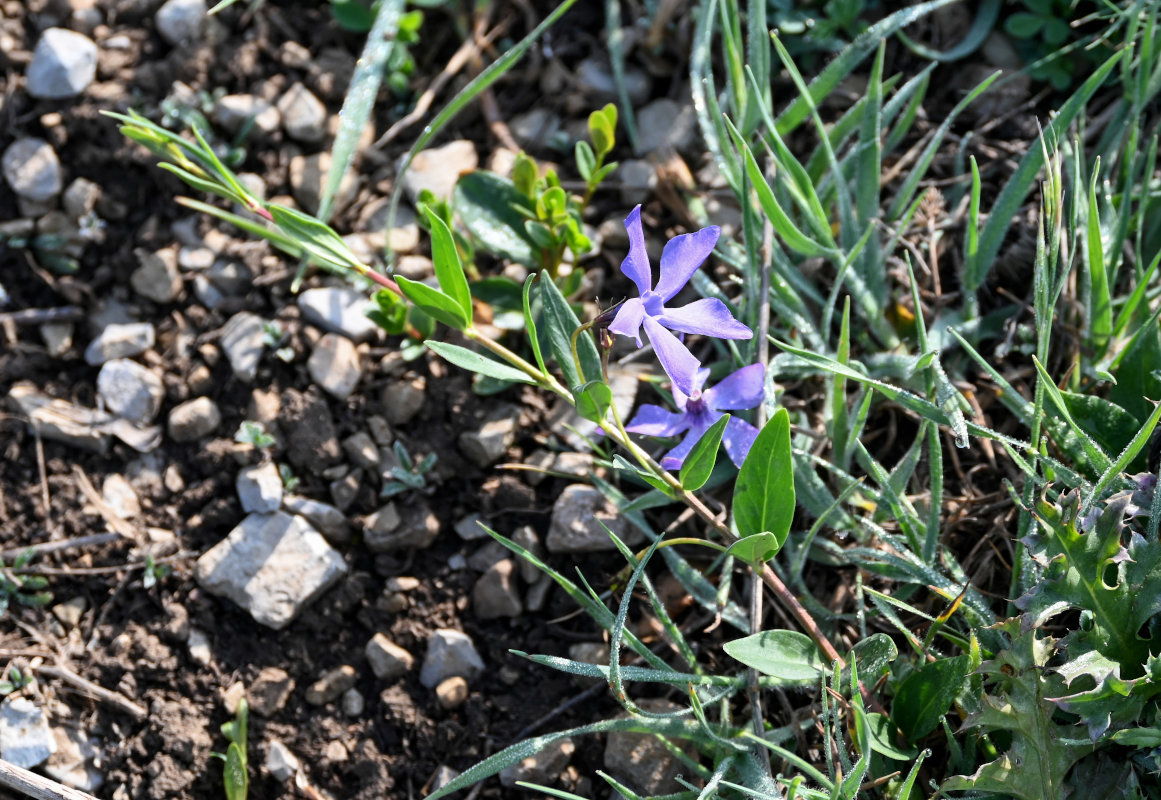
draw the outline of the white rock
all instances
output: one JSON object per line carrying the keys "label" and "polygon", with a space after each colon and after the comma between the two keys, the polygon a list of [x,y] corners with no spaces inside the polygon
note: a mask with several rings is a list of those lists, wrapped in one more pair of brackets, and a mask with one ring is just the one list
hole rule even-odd
{"label": "white rock", "polygon": [[379,329],[365,314],[371,302],[365,294],[346,287],[324,287],[305,291],[298,296],[297,304],[305,320],[330,332],[340,333],[357,342],[364,341],[373,337]]}
{"label": "white rock", "polygon": [[44,323],[39,326],[39,331],[49,355],[56,357],[62,357],[72,349],[75,327],[72,322],[65,321],[63,322],[52,322]]}
{"label": "white rock", "polygon": [[203,665],[209,665],[212,660],[212,651],[209,639],[206,633],[198,628],[190,627],[187,640],[187,646],[191,657],[197,662]]}
{"label": "white rock", "polygon": [[365,654],[373,672],[378,680],[393,681],[412,669],[415,663],[414,657],[410,652],[394,643],[384,633],[376,633],[368,642],[365,648]]}
{"label": "white rock", "polygon": [[402,177],[404,188],[413,204],[417,203],[420,192],[425,189],[431,190],[438,200],[450,200],[456,182],[462,174],[473,171],[478,167],[479,159],[474,142],[467,140],[457,140],[437,148],[425,150],[417,154]]}
{"label": "white rock", "polygon": [[152,253],[139,249],[135,252],[140,264],[130,276],[130,285],[137,294],[148,299],[161,304],[169,303],[176,299],[182,290],[182,278],[178,267],[176,255],[171,248]]}
{"label": "white rock", "polygon": [[346,516],[338,509],[332,505],[301,496],[283,494],[283,508],[306,519],[324,535],[332,544],[342,544],[350,541],[351,533]]}
{"label": "white rock", "polygon": [[54,727],[52,731],[57,745],[57,750],[43,765],[43,771],[56,780],[70,787],[91,793],[97,791],[103,783],[103,774],[95,765],[100,756],[99,739],[86,737],[82,732],[72,728]]}
{"label": "white rock", "polygon": [[229,319],[223,329],[220,342],[235,375],[240,380],[249,384],[254,380],[261,357],[266,347],[265,330],[265,322],[261,317],[246,311],[240,311]]}
{"label": "white rock", "polygon": [[[533,555],[542,560],[545,556],[544,549],[534,528],[526,525],[519,528],[512,534],[512,541],[529,551]],[[521,577],[527,583],[534,583],[543,572],[531,562],[522,558],[517,558]]]}
{"label": "white rock", "polygon": [[102,498],[112,509],[115,514],[122,519],[132,519],[140,515],[141,511],[140,502],[135,491],[130,483],[123,475],[112,473],[105,478],[102,484]]}
{"label": "white rock", "polygon": [[207,7],[204,0],[169,0],[156,12],[155,21],[159,33],[165,41],[172,45],[177,45],[199,38],[206,20]]}
{"label": "white rock", "polygon": [[498,774],[502,785],[511,788],[516,786],[517,781],[521,781],[543,785],[552,785],[567,766],[576,749],[575,744],[571,738],[567,738],[553,742],[538,752],[506,768]]}
{"label": "white rock", "polygon": [[307,368],[312,380],[328,393],[340,400],[346,400],[353,392],[362,374],[360,358],[355,346],[347,337],[333,333],[329,333],[320,338],[307,362]]}
{"label": "white rock", "polygon": [[365,701],[362,694],[355,688],[351,688],[342,694],[341,703],[342,709],[344,714],[349,717],[356,717],[361,716],[365,708]]}
{"label": "white rock", "polygon": [[266,515],[250,514],[224,539],[200,557],[195,568],[195,576],[199,584],[209,592],[229,598],[249,612],[257,622],[279,630],[290,623],[300,610],[328,589],[347,572],[347,566],[340,554],[302,518],[279,512]]}
{"label": "white rock", "polygon": [[106,325],[100,334],[91,341],[85,352],[85,361],[92,366],[99,366],[110,360],[120,358],[129,358],[140,354],[154,345],[155,333],[151,323],[140,323],[112,324]]}
{"label": "white rock", "polygon": [[[178,253],[178,264],[181,269],[188,271],[201,271],[208,270],[213,264],[215,260],[215,253],[207,247],[186,245],[181,247]],[[176,222],[173,228],[177,228]]]}
{"label": "white rock", "polygon": [[428,641],[428,648],[420,675],[420,681],[426,688],[434,688],[448,678],[459,676],[470,681],[483,672],[485,666],[470,637],[461,631],[450,629],[438,629],[433,632]]}
{"label": "white rock", "polygon": [[491,412],[479,430],[461,433],[458,439],[459,448],[468,458],[481,467],[486,467],[502,458],[515,439],[516,425],[519,414],[518,409],[504,404]]}
{"label": "white rock", "polygon": [[549,551],[555,553],[574,553],[613,550],[615,546],[606,531],[605,526],[627,543],[632,544],[641,541],[641,534],[626,521],[597,489],[585,484],[573,484],[564,489],[554,504],[551,523],[546,542]]}
{"label": "white rock", "polygon": [[63,182],[61,164],[52,146],[45,140],[32,137],[25,137],[16,140],[6,149],[2,158],[2,169],[4,177],[12,191],[21,198],[39,203],[52,202],[62,192]]}
{"label": "white rock", "polygon": [[137,425],[145,425],[151,423],[159,413],[165,393],[161,378],[151,370],[132,360],[118,358],[104,362],[97,377],[97,394],[106,410]]}
{"label": "white rock", "polygon": [[25,697],[8,697],[0,706],[0,757],[18,767],[30,769],[44,763],[57,749],[57,745],[44,711]]}
{"label": "white rock", "polygon": [[267,513],[277,511],[282,504],[283,494],[283,483],[277,466],[272,461],[240,469],[236,481],[236,488],[243,510],[249,513]]}
{"label": "white rock", "polygon": [[173,440],[179,442],[192,442],[207,436],[215,431],[221,423],[221,414],[215,402],[207,397],[200,397],[185,402],[175,407],[170,413],[168,419],[168,433]]}
{"label": "white rock", "polygon": [[639,111],[637,121],[639,133],[640,131],[637,155],[645,155],[664,148],[672,148],[679,151],[688,150],[696,144],[699,134],[695,111],[691,103],[683,104],[667,98],[661,98],[650,103]]}
{"label": "white rock", "polygon": [[83,177],[78,177],[71,182],[64,192],[62,199],[62,206],[67,214],[72,218],[77,219],[93,211],[102,194],[100,185]]}
{"label": "white rock", "polygon": [[82,93],[92,82],[96,73],[98,52],[96,44],[84,35],[64,28],[49,28],[41,35],[26,73],[29,94],[36,98],[57,99],[73,97]]}
{"label": "white rock", "polygon": [[320,142],[326,135],[327,111],[324,105],[300,82],[296,82],[277,100],[277,108],[281,115],[283,127],[291,138],[308,143]]}
{"label": "white rock", "polygon": [[247,121],[252,118],[254,129],[267,136],[277,130],[281,124],[281,115],[276,107],[260,97],[248,94],[234,94],[223,96],[216,101],[212,113],[213,119],[230,133],[236,135]]}
{"label": "white rock", "polygon": [[268,745],[266,758],[264,762],[264,767],[276,780],[285,781],[293,777],[300,768],[300,762],[287,746],[277,739],[272,739]]}

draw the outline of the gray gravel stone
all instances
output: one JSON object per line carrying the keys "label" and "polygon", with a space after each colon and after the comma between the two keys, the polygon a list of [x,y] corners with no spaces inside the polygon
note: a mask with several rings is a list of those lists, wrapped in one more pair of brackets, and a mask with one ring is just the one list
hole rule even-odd
{"label": "gray gravel stone", "polygon": [[97,378],[97,395],[106,410],[139,426],[151,423],[159,413],[165,393],[162,381],[153,371],[134,361],[126,359],[113,359],[103,363]]}
{"label": "gray gravel stone", "polygon": [[[682,788],[674,778],[683,772],[683,764],[658,737],[646,734],[616,731],[608,733],[604,753],[604,765],[609,774],[645,796],[661,795],[678,792]],[[669,700],[654,698],[645,698],[639,703],[642,708],[653,713],[669,713],[678,710],[678,706]],[[621,719],[628,714],[620,714]]]}
{"label": "gray gravel stone", "polygon": [[644,155],[666,148],[672,148],[679,151],[687,151],[696,144],[699,136],[695,111],[691,103],[682,104],[667,98],[661,98],[648,104],[638,112],[638,129],[640,133],[637,154]]}
{"label": "gray gravel stone", "polygon": [[279,98],[276,105],[281,115],[283,128],[291,138],[308,143],[318,143],[326,136],[327,111],[323,103],[300,82],[296,82]]}
{"label": "gray gravel stone", "polygon": [[247,693],[252,709],[257,715],[268,718],[276,714],[284,708],[295,687],[295,682],[285,670],[277,667],[264,667],[250,686]]}
{"label": "gray gravel stone", "polygon": [[[602,59],[588,58],[581,62],[576,71],[577,87],[580,91],[598,100],[614,101],[619,102],[618,91],[614,77],[610,68]],[[647,73],[630,67],[625,73],[625,87],[634,106],[646,101],[651,94],[652,83]]]}
{"label": "gray gravel stone", "polygon": [[52,731],[57,745],[57,750],[43,765],[44,772],[54,779],[70,787],[91,793],[96,792],[102,786],[104,778],[102,771],[96,767],[95,763],[100,756],[100,744],[98,739],[86,736],[82,731],[69,727],[53,727]]}
{"label": "gray gravel stone", "polygon": [[282,504],[283,494],[283,483],[277,466],[271,461],[262,464],[246,467],[239,471],[235,482],[236,488],[243,510],[248,513],[269,513],[278,510]]}
{"label": "gray gravel stone", "polygon": [[359,431],[342,441],[343,448],[350,462],[356,466],[361,467],[370,471],[374,471],[378,469],[380,462],[378,447],[369,434],[363,431]]}
{"label": "gray gravel stone", "polygon": [[[569,646],[568,659],[598,666],[608,666],[610,659],[610,648],[608,644],[603,642],[579,642]],[[603,678],[572,675],[572,680],[578,687],[585,688],[604,682]]]}
{"label": "gray gravel stone", "polygon": [[[326,151],[305,156],[294,156],[289,165],[289,176],[293,196],[305,211],[314,215],[318,212],[325,180],[331,168],[332,160],[329,152]],[[358,189],[359,183],[354,171],[348,171],[342,180],[335,196],[334,204],[335,210],[341,210],[353,201]]]}
{"label": "gray gravel stone", "polygon": [[470,637],[461,631],[450,629],[436,629],[428,640],[428,647],[420,675],[420,681],[426,688],[434,688],[449,678],[458,676],[471,681],[484,671],[485,666]]}
{"label": "gray gravel stone", "polygon": [[382,395],[382,400],[389,423],[396,426],[406,424],[422,409],[426,402],[426,381],[424,377],[420,376],[390,383],[385,388]]}
{"label": "gray gravel stone", "polygon": [[460,706],[465,702],[469,694],[469,687],[467,682],[463,677],[454,676],[439,683],[435,688],[435,692],[439,705],[446,710],[451,710]]}
{"label": "gray gravel stone", "polygon": [[85,35],[63,28],[49,28],[41,35],[26,73],[28,92],[34,97],[44,99],[61,99],[78,96],[90,85],[95,77],[98,57],[96,44]]}
{"label": "gray gravel stone", "polygon": [[[512,533],[512,541],[526,549],[538,558],[543,559],[545,555],[544,549],[534,528],[530,526],[522,526]],[[520,574],[525,583],[533,583],[542,573],[534,564],[520,557],[518,561]]]}
{"label": "gray gravel stone", "polygon": [[0,757],[18,767],[30,769],[43,763],[58,749],[44,710],[25,697],[8,697],[0,706]]}
{"label": "gray gravel stone", "polygon": [[227,296],[241,296],[252,286],[253,275],[249,267],[241,262],[224,259],[216,259],[206,272],[206,278]]}
{"label": "gray gravel stone", "polygon": [[318,341],[307,363],[308,372],[313,382],[337,399],[346,400],[353,392],[362,374],[360,358],[355,346],[347,337],[333,333],[327,333]]}
{"label": "gray gravel stone", "polygon": [[296,495],[283,495],[283,508],[287,511],[305,518],[332,544],[345,544],[351,540],[351,532],[346,517],[338,508],[323,502]]}
{"label": "gray gravel stone", "polygon": [[424,189],[429,189],[439,200],[450,200],[455,184],[461,175],[474,170],[478,167],[479,159],[474,142],[468,140],[456,140],[440,147],[422,151],[416,155],[407,171],[402,176],[404,187],[413,205],[418,202],[419,193]]}
{"label": "gray gravel stone", "polygon": [[466,541],[477,540],[488,536],[487,532],[478,524],[484,520],[479,513],[472,513],[462,518],[454,524],[454,530],[460,538]]}
{"label": "gray gravel stone", "polygon": [[359,677],[357,672],[351,665],[342,665],[327,672],[306,689],[305,696],[307,703],[317,706],[321,706],[334,700],[353,687]]}
{"label": "gray gravel stone", "polygon": [[169,0],[156,12],[155,21],[159,33],[170,45],[177,45],[200,38],[206,20],[207,7],[204,0]]}
{"label": "gray gravel stone", "polygon": [[394,504],[389,504],[368,518],[365,533],[365,545],[374,552],[390,552],[408,548],[425,549],[430,546],[438,536],[440,528],[439,520],[426,504],[419,500],[406,504],[399,512]]}
{"label": "gray gravel stone", "polygon": [[480,467],[487,467],[502,458],[515,439],[516,427],[519,411],[514,407],[505,405],[497,408],[489,414],[483,425],[478,430],[461,433],[458,439],[459,449],[470,459]]}
{"label": "gray gravel stone", "polygon": [[330,332],[339,333],[357,342],[368,340],[374,336],[379,329],[365,314],[371,302],[366,295],[352,289],[343,287],[324,287],[304,291],[298,296],[297,303],[298,307],[307,321]]}
{"label": "gray gravel stone", "polygon": [[207,436],[215,431],[221,423],[221,414],[215,402],[207,397],[200,397],[185,402],[172,409],[168,418],[168,433],[173,440],[179,442],[192,442]]}
{"label": "gray gravel stone", "polygon": [[215,103],[212,114],[214,120],[232,134],[238,133],[247,120],[253,118],[254,129],[267,137],[281,127],[281,115],[276,107],[260,97],[248,94],[233,94],[221,97]]}
{"label": "gray gravel stone", "polygon": [[515,787],[517,782],[521,781],[544,785],[552,785],[567,766],[576,749],[575,744],[571,738],[566,738],[550,744],[538,752],[506,768],[498,774],[502,785],[511,788]]}
{"label": "gray gravel stone", "polygon": [[554,553],[570,553],[589,552],[616,549],[601,523],[629,544],[639,542],[641,537],[605,498],[598,490],[585,484],[573,484],[564,489],[554,504],[550,528],[546,541],[547,550]]}
{"label": "gray gravel stone", "polygon": [[229,598],[249,612],[256,621],[273,629],[282,629],[307,605],[329,588],[347,572],[347,566],[340,554],[302,518],[279,512],[266,515],[250,514],[224,539],[200,557],[196,563],[195,578],[206,591]]}
{"label": "gray gravel stone", "polygon": [[278,739],[272,739],[268,745],[266,758],[264,762],[264,767],[271,776],[280,781],[286,781],[295,776],[300,767],[300,762],[290,749]]}
{"label": "gray gravel stone", "polygon": [[515,565],[512,559],[506,558],[492,565],[477,581],[472,590],[472,601],[475,614],[479,619],[490,619],[518,616],[522,611],[521,599],[514,580]]}
{"label": "gray gravel stone", "polygon": [[254,380],[261,357],[265,349],[265,321],[260,317],[245,310],[233,315],[227,322],[222,332],[220,343],[236,377],[247,384]]}
{"label": "gray gravel stone", "polygon": [[129,358],[140,354],[152,347],[155,341],[154,327],[149,323],[141,322],[140,323],[112,324],[106,325],[99,335],[91,341],[85,352],[85,361],[92,366],[99,366],[110,360],[120,358]]}
{"label": "gray gravel stone", "polygon": [[357,688],[351,688],[342,694],[341,704],[344,715],[352,718],[361,716],[365,708],[365,701],[363,695],[359,692]]}
{"label": "gray gravel stone", "polygon": [[137,294],[154,302],[164,304],[174,301],[181,292],[183,284],[176,257],[172,249],[166,249],[151,253],[138,248],[136,254],[139,265],[130,276],[130,285]]}
{"label": "gray gravel stone", "polygon": [[635,203],[644,201],[657,186],[657,176],[655,167],[648,161],[637,159],[627,159],[620,162],[616,174],[621,186],[622,201]]}
{"label": "gray gravel stone", "polygon": [[110,507],[116,515],[122,519],[133,519],[141,514],[141,507],[139,499],[131,484],[122,474],[112,473],[106,477],[102,483],[102,498]]}
{"label": "gray gravel stone", "polygon": [[71,182],[65,190],[62,199],[62,206],[65,212],[73,219],[77,219],[94,210],[101,197],[101,189],[100,185],[83,177],[78,177]]}
{"label": "gray gravel stone", "polygon": [[386,681],[393,681],[412,669],[416,663],[414,657],[410,652],[394,643],[384,633],[376,633],[368,642],[365,648],[365,654],[373,672],[378,679]]}
{"label": "gray gravel stone", "polygon": [[6,149],[2,158],[2,169],[4,177],[12,191],[21,198],[39,203],[46,203],[55,199],[62,191],[63,181],[61,164],[52,146],[45,140],[32,137],[25,137],[16,140]]}

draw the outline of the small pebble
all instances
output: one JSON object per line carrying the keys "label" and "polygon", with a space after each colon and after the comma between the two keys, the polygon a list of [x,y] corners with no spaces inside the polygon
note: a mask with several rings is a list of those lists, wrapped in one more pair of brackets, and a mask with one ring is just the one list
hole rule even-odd
{"label": "small pebble", "polygon": [[461,677],[456,676],[445,680],[436,686],[435,690],[439,704],[444,710],[452,710],[463,704],[468,697],[469,689],[467,682]]}

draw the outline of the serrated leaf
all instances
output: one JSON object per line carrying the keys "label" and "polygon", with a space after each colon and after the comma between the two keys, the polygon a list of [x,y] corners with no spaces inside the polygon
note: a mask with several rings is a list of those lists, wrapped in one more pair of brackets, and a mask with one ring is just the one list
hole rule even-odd
{"label": "serrated leaf", "polygon": [[790,434],[789,414],[784,408],[778,410],[758,434],[739,472],[733,500],[733,514],[739,534],[744,536],[764,532],[774,533],[780,545],[785,542],[795,512],[795,495]]}
{"label": "serrated leaf", "polygon": [[771,677],[778,678],[788,683],[811,684],[817,681],[819,675],[827,672],[827,666],[813,641],[802,633],[786,630],[767,631],[729,642],[724,645],[725,652],[743,664]]}
{"label": "serrated leaf", "polygon": [[452,364],[477,374],[503,381],[531,384],[535,384],[535,380],[520,370],[463,347],[438,341],[428,340],[423,343],[430,349]]}
{"label": "serrated leaf", "polygon": [[680,468],[680,481],[683,488],[689,491],[695,491],[703,487],[708,480],[716,463],[721,440],[731,415],[725,414],[709,428],[695,444]]}
{"label": "serrated leaf", "polygon": [[453,193],[453,205],[471,236],[486,250],[494,255],[532,267],[540,267],[540,250],[527,234],[524,225],[526,217],[520,210],[530,210],[527,197],[519,191],[513,182],[491,172],[476,171],[460,176]]}
{"label": "serrated leaf", "polygon": [[426,313],[437,320],[458,330],[465,330],[468,326],[468,320],[464,318],[462,310],[458,303],[446,294],[423,283],[411,280],[401,276],[395,276],[396,283],[405,296]]}

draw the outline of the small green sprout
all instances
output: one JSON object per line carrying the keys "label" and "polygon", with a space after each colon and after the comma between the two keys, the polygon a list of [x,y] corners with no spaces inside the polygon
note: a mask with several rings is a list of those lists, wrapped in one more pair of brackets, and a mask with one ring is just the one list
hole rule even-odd
{"label": "small green sprout", "polygon": [[235,435],[235,441],[242,444],[248,444],[259,449],[269,449],[276,443],[274,437],[267,433],[262,423],[250,420],[245,420],[240,425]]}
{"label": "small green sprout", "polygon": [[0,695],[7,695],[12,693],[32,684],[35,680],[33,673],[29,671],[22,672],[19,668],[14,665],[9,665],[6,679],[0,682]]}
{"label": "small green sprout", "polygon": [[437,454],[429,453],[417,465],[402,443],[396,441],[393,446],[394,452],[401,465],[390,468],[390,473],[394,480],[386,482],[380,491],[380,498],[387,498],[408,491],[421,491],[427,488],[426,473],[430,471],[437,461]]}
{"label": "small green sprout", "polygon": [[48,584],[47,577],[23,575],[17,574],[28,565],[36,552],[30,547],[15,559],[11,567],[7,567],[0,558],[0,615],[4,614],[12,601],[25,606],[34,607],[44,606],[51,602],[53,597],[52,593],[44,590]]}
{"label": "small green sprout", "polygon": [[272,320],[263,322],[263,341],[264,345],[274,351],[274,356],[287,363],[293,362],[294,354],[294,349],[286,345],[289,336],[282,329],[278,322]]}
{"label": "small green sprout", "polygon": [[146,555],[143,577],[143,585],[146,590],[150,589],[160,581],[165,579],[172,572],[172,568],[167,564],[159,563],[155,561],[152,555]]}
{"label": "small green sprout", "polygon": [[289,465],[281,462],[278,466],[279,472],[284,488],[288,492],[294,492],[300,484],[300,479],[294,475]]}
{"label": "small green sprout", "polygon": [[222,732],[230,742],[226,754],[214,753],[212,755],[224,761],[224,787],[227,800],[246,800],[249,786],[247,746],[248,702],[243,698],[238,703],[235,713],[235,719],[222,725]]}

